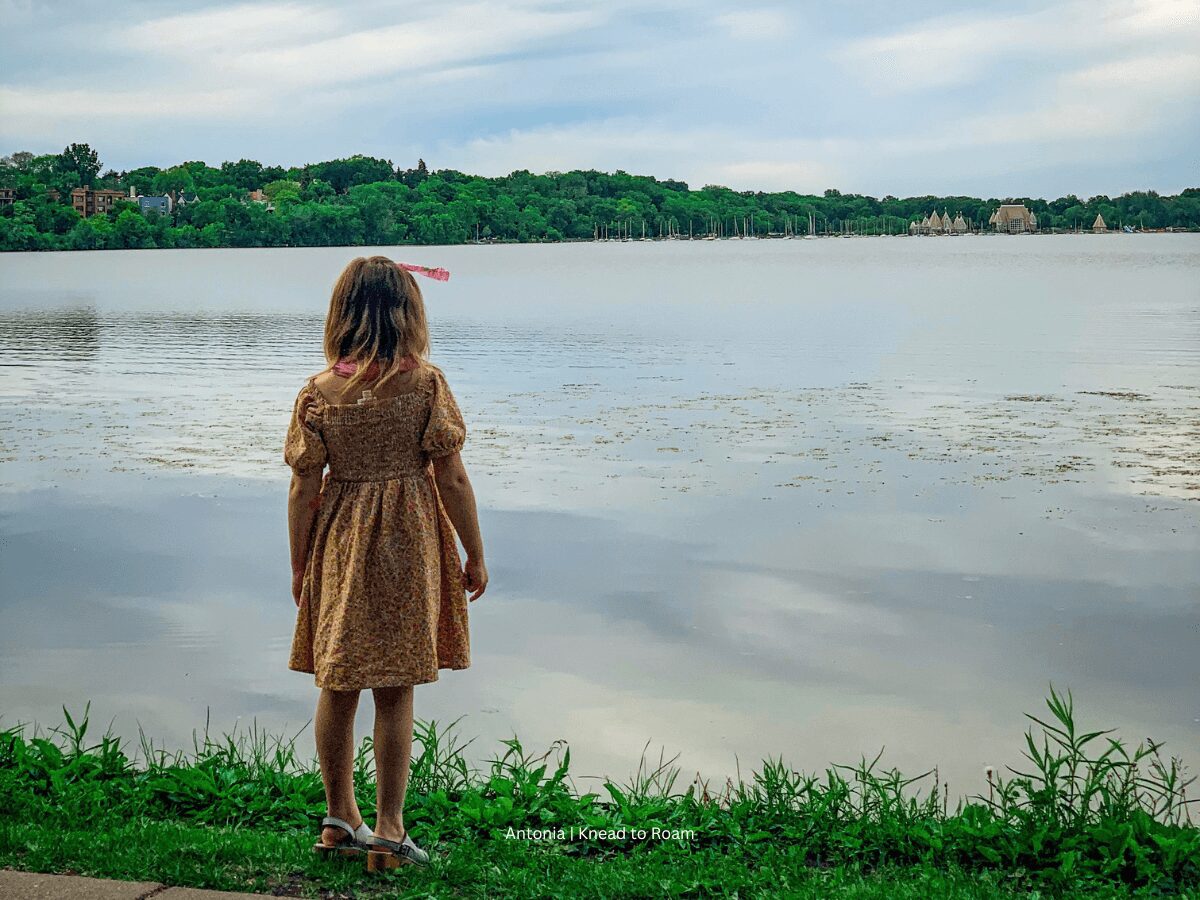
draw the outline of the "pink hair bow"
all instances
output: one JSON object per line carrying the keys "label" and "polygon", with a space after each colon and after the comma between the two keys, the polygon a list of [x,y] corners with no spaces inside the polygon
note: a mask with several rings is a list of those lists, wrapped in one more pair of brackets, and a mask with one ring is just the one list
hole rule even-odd
{"label": "pink hair bow", "polygon": [[448,281],[450,274],[448,270],[439,267],[435,268],[400,262],[395,264],[401,268],[410,272],[421,274],[439,281]]}

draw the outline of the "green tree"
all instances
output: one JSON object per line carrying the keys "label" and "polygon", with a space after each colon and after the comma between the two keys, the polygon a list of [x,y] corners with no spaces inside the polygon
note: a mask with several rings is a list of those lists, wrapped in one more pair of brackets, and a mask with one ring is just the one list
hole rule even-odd
{"label": "green tree", "polygon": [[181,226],[170,229],[170,245],[179,248],[193,248],[205,246],[200,231],[194,226],[189,223]]}
{"label": "green tree", "polygon": [[177,166],[161,172],[153,179],[154,190],[159,194],[171,196],[173,200],[177,200],[182,194],[194,192],[195,188],[195,182],[192,172],[185,166]]}
{"label": "green tree", "polygon": [[394,176],[394,168],[391,161],[358,155],[347,158],[314,164],[305,167],[306,180],[320,179],[329,182],[339,194],[347,191],[351,186],[391,180]]}
{"label": "green tree", "polygon": [[10,155],[0,159],[0,165],[9,166],[13,167],[19,170],[23,170],[29,165],[30,161],[34,158],[34,154],[28,151],[17,151]]}
{"label": "green tree", "polygon": [[428,169],[423,159],[418,159],[417,167],[396,172],[396,178],[403,183],[412,188],[418,187],[429,175]]}
{"label": "green tree", "polygon": [[200,229],[201,242],[201,246],[212,248],[226,246],[226,236],[223,226],[219,223],[211,223]]}
{"label": "green tree", "polygon": [[64,244],[68,249],[85,250],[95,250],[108,249],[115,246],[113,231],[113,227],[106,216],[93,216],[79,221],[65,237]]}
{"label": "green tree", "polygon": [[101,163],[97,152],[87,144],[72,143],[59,154],[56,159],[56,164],[58,171],[72,177],[75,185],[82,186],[92,184],[101,169]]}
{"label": "green tree", "polygon": [[531,204],[522,209],[518,215],[517,222],[517,239],[521,241],[545,240],[548,236],[548,224],[545,218],[537,207]]}
{"label": "green tree", "polygon": [[377,246],[402,243],[408,236],[407,214],[409,201],[413,192],[405,184],[398,182],[382,182],[374,184],[353,186],[349,191],[348,201],[359,213],[363,226],[363,239],[365,244]]}
{"label": "green tree", "polygon": [[[321,179],[314,179],[305,186],[301,192],[301,199],[308,201],[315,201],[320,202],[330,200],[336,196],[336,191],[330,183]],[[351,192],[365,186],[356,186],[351,188]]]}
{"label": "green tree", "polygon": [[124,186],[135,188],[140,194],[154,193],[154,180],[162,171],[159,167],[147,166],[131,170],[125,173],[121,180]]}
{"label": "green tree", "polygon": [[491,229],[491,233],[497,237],[513,239],[516,237],[519,210],[516,203],[511,196],[503,195],[498,197],[483,213],[483,222]]}
{"label": "green tree", "polygon": [[113,225],[113,241],[115,247],[125,249],[140,249],[153,247],[152,230],[150,225],[142,214],[131,209],[125,209],[118,214]]}
{"label": "green tree", "polygon": [[34,212],[24,203],[19,201],[14,203],[11,215],[0,218],[0,250],[17,251],[37,250],[45,248],[46,240],[37,228]]}
{"label": "green tree", "polygon": [[262,190],[265,197],[272,202],[295,202],[301,200],[301,186],[299,182],[284,179],[280,179],[269,183],[263,186]]}
{"label": "green tree", "polygon": [[354,208],[343,205],[301,202],[290,206],[287,213],[292,235],[297,244],[305,246],[340,246],[361,245],[363,241],[363,224]]}
{"label": "green tree", "polygon": [[228,181],[244,191],[249,191],[261,188],[265,182],[273,179],[264,179],[263,174],[264,166],[256,160],[242,159],[235,163],[227,161],[222,163],[220,169],[221,173]]}
{"label": "green tree", "polygon": [[54,201],[45,193],[39,193],[27,201],[28,206],[33,212],[36,225],[39,231],[46,234],[63,235],[68,234],[81,218],[79,214],[73,207]]}

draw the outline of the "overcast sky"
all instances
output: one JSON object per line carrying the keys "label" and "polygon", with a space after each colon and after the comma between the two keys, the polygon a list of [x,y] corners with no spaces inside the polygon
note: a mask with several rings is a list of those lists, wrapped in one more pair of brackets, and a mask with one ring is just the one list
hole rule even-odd
{"label": "overcast sky", "polygon": [[1149,187],[1168,193],[1200,184],[1200,0],[1086,0],[1082,2],[726,2],[651,0],[344,2],[178,3],[144,0],[93,2],[0,0],[0,151],[56,152],[71,140],[92,143],[107,168],[248,157],[285,166],[358,153],[487,175],[580,168],[614,169],[745,189],[999,196],[1116,193]]}

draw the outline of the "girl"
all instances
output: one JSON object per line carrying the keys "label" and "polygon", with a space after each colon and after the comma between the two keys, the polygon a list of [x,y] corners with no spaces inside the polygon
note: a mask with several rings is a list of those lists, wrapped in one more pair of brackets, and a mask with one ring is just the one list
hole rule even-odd
{"label": "girl", "polygon": [[[299,610],[288,668],[314,674],[319,693],[314,732],[328,807],[317,851],[350,855],[367,853],[372,868],[408,863],[426,864],[429,856],[408,836],[403,817],[413,729],[413,685],[437,681],[439,669],[465,669],[469,664],[467,591],[472,602],[485,592],[488,580],[472,487],[459,454],[467,431],[443,372],[428,362],[428,330],[421,292],[409,271],[383,256],[353,259],[335,284],[325,325],[324,352],[331,367],[309,379],[296,398],[283,454],[293,471],[288,508],[294,599]],[[372,689],[375,704],[374,745],[377,785],[375,829],[367,828],[356,803],[353,781],[355,711],[360,690]],[[467,554],[460,565],[456,533]]]}

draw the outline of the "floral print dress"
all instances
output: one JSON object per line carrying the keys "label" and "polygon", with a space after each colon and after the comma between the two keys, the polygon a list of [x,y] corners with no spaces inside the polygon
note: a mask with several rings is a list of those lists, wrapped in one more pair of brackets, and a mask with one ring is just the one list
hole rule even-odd
{"label": "floral print dress", "polygon": [[467,435],[464,421],[442,371],[425,363],[413,388],[403,395],[348,404],[328,403],[311,378],[297,396],[285,440],[284,461],[298,474],[318,472],[328,465],[318,502],[288,668],[314,674],[317,686],[340,691],[436,682],[439,670],[469,667],[468,605],[455,532],[438,495],[431,459],[460,451]]}

